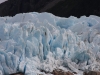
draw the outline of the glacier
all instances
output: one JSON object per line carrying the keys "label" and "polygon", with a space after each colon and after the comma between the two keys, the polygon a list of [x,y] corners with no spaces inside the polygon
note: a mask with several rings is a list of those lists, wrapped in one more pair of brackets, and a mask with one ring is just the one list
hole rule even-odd
{"label": "glacier", "polygon": [[44,70],[48,72],[52,72],[55,69],[61,69],[65,71],[77,72],[78,74],[75,75],[83,75],[83,72],[86,71],[100,71],[100,17],[92,15],[88,17],[84,16],[83,16],[79,18],[72,16],[68,18],[61,17],[55,16],[52,14],[44,12],[45,13],[29,12],[31,13],[26,13],[18,14],[13,17],[5,16],[7,17],[0,17],[0,75],[7,75],[13,73],[20,72],[24,72],[25,74],[26,75],[35,75],[39,74],[48,75],[53,75],[51,74],[45,74],[45,73],[40,71],[40,70]]}

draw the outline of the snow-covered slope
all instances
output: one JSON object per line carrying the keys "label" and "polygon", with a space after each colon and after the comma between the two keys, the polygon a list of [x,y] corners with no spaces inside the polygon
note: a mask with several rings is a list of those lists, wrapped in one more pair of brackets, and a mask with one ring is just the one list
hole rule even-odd
{"label": "snow-covered slope", "polygon": [[45,75],[46,74],[39,71],[42,70],[43,70],[51,72],[55,69],[62,69],[66,71],[76,72],[81,75],[83,71],[96,70],[100,70],[100,17],[94,16],[87,17],[83,16],[81,18],[71,17],[67,18],[63,18],[57,17],[49,13],[39,13],[34,12],[30,13],[18,14],[16,16],[12,17],[0,17],[0,71],[1,75],[5,74],[9,74],[21,71],[22,72],[23,72],[27,75],[32,75],[43,74]]}
{"label": "snow-covered slope", "polygon": [[0,0],[0,4],[6,1],[8,0]]}

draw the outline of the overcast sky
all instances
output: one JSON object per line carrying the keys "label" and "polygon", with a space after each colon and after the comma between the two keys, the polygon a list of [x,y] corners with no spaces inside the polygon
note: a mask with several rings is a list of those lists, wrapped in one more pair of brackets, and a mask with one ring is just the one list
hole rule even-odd
{"label": "overcast sky", "polygon": [[7,1],[8,0],[0,0],[0,3]]}

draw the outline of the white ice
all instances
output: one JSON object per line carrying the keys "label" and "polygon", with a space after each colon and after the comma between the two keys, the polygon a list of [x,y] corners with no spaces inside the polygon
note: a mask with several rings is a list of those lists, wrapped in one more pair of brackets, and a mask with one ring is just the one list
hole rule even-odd
{"label": "white ice", "polygon": [[79,74],[77,75],[82,75],[83,70],[84,71],[97,70],[95,71],[100,70],[100,17],[94,16],[92,15],[89,17],[82,16],[81,18],[77,18],[72,16],[68,18],[63,18],[55,16],[49,13],[44,13],[30,12],[32,13],[28,13],[18,14],[13,17],[0,17],[0,75],[7,74],[9,74],[21,71],[22,72],[23,72],[27,75],[33,75],[42,74],[46,75],[45,73],[41,72],[40,71],[40,70],[44,70],[48,72],[52,72],[55,69],[62,69],[66,71],[76,72]]}

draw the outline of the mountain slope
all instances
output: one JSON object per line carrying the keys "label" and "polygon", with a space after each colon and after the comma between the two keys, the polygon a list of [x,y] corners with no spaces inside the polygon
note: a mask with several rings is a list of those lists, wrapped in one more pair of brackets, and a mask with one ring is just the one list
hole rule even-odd
{"label": "mountain slope", "polygon": [[62,2],[60,2],[57,4],[52,8],[47,10],[47,11],[52,13],[56,15],[64,16],[68,16],[67,17],[72,15],[78,17],[85,15],[87,16],[91,15],[95,15],[100,16],[100,3],[99,5],[100,1],[98,0],[76,0],[78,1],[72,0],[66,0]]}
{"label": "mountain slope", "polygon": [[33,11],[38,11],[50,2],[54,0],[9,0],[1,4],[0,5],[0,15],[3,16],[8,16],[6,15],[12,16],[18,13],[28,12]]}
{"label": "mountain slope", "polygon": [[0,16],[6,16],[10,15],[8,16],[13,16],[18,13],[31,12],[35,11],[40,12],[49,12],[54,14],[58,16],[68,17],[72,15],[78,17],[82,16],[83,15],[89,16],[90,15],[96,15],[100,16],[100,3],[99,5],[100,1],[98,0],[76,0],[78,1],[72,0],[9,0],[1,4],[0,5]]}

